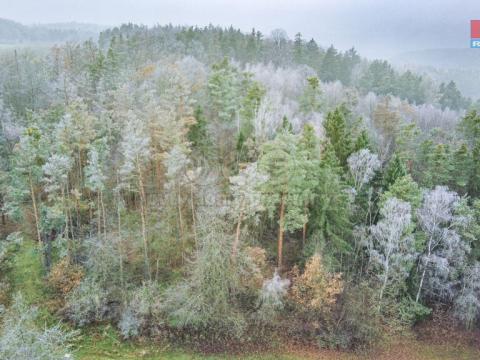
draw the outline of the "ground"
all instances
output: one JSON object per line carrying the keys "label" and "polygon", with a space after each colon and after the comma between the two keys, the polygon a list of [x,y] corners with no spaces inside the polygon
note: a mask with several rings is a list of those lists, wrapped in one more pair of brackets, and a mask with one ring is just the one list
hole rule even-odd
{"label": "ground", "polygon": [[[125,342],[120,340],[115,329],[110,326],[100,326],[84,330],[78,336],[72,350],[74,358],[80,360],[132,360],[136,359],[155,360],[189,360],[193,359],[210,360],[232,359],[245,360],[297,360],[304,359],[327,360],[366,360],[370,359],[383,360],[475,360],[480,359],[480,334],[475,334],[473,338],[468,339],[461,333],[456,332],[454,336],[443,331],[437,331],[438,335],[434,334],[435,330],[439,328],[439,324],[432,324],[436,327],[422,327],[422,332],[429,335],[421,338],[416,334],[405,335],[399,339],[386,341],[382,346],[366,354],[355,354],[346,352],[298,348],[274,352],[260,353],[245,355],[202,355],[181,349],[175,349],[170,346],[157,343],[141,342]],[[13,286],[13,291],[21,291],[27,301],[32,304],[41,304],[45,294],[45,289],[41,275],[41,265],[36,244],[31,241],[25,241],[20,250],[16,254],[10,276]],[[42,321],[49,322],[53,320],[46,311],[42,311]]]}

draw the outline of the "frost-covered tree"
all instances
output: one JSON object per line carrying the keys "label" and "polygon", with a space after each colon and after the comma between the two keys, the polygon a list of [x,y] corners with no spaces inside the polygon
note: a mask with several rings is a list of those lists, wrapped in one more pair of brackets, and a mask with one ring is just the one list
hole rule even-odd
{"label": "frost-covered tree", "polygon": [[147,220],[147,208],[145,188],[145,166],[149,159],[150,154],[149,147],[149,138],[146,131],[144,123],[131,111],[127,114],[127,120],[123,133],[122,140],[120,144],[120,150],[123,156],[123,162],[119,172],[124,184],[130,189],[129,185],[133,185],[133,189],[139,193],[140,197],[139,201],[144,255],[144,269],[146,279],[151,277],[148,253]]}
{"label": "frost-covered tree", "polygon": [[355,153],[351,154],[347,160],[348,166],[353,179],[354,185],[357,192],[360,192],[363,186],[367,184],[373,177],[375,173],[380,167],[381,163],[377,155],[372,153],[367,149],[362,149]]}
{"label": "frost-covered tree", "polygon": [[258,301],[259,303],[259,307],[257,311],[257,315],[261,321],[268,323],[273,323],[277,315],[284,307],[284,303],[290,284],[290,279],[282,279],[276,271],[272,278],[264,281]]}
{"label": "frost-covered tree", "polygon": [[72,164],[71,160],[68,156],[60,154],[54,154],[50,156],[45,164],[42,168],[44,175],[43,180],[45,184],[45,191],[51,196],[59,196],[63,197],[66,196],[68,181],[68,174],[71,168]]}
{"label": "frost-covered tree", "polygon": [[436,188],[425,193],[422,206],[417,211],[417,216],[419,225],[425,237],[425,241],[419,261],[419,267],[420,275],[418,288],[416,296],[416,303],[420,299],[423,289],[431,296],[442,298],[451,297],[452,286],[456,284],[451,281],[459,267],[464,265],[465,256],[469,251],[469,245],[463,242],[455,228],[455,227],[461,220],[455,215],[455,209],[459,202],[459,197],[455,192],[449,191],[447,187],[437,186]]}
{"label": "frost-covered tree", "polygon": [[48,155],[48,144],[41,130],[37,127],[29,127],[24,131],[14,149],[12,158],[13,162],[13,168],[10,177],[10,184],[6,193],[6,206],[7,212],[14,216],[20,212],[20,204],[23,200],[25,196],[29,196],[32,205],[35,222],[36,237],[38,242],[42,241],[41,231],[39,201],[39,196],[42,190],[41,186],[42,172],[42,166],[45,162]]}
{"label": "frost-covered tree", "polygon": [[232,255],[235,260],[238,253],[238,249],[240,244],[240,240],[241,226],[243,221],[257,217],[258,213],[264,210],[262,199],[261,186],[267,181],[268,177],[267,175],[261,173],[258,169],[257,163],[251,163],[241,170],[238,175],[230,177],[230,189],[233,197],[232,208],[233,215],[236,220],[236,233],[232,248]]}
{"label": "frost-covered tree", "polygon": [[17,294],[14,298],[12,306],[3,314],[0,313],[0,317],[3,321],[0,327],[0,359],[57,360],[65,359],[71,357],[68,343],[76,333],[64,331],[60,325],[55,325],[52,327],[38,328],[36,323],[39,317],[39,309],[35,307],[29,307],[21,295]]}
{"label": "frost-covered tree", "polygon": [[192,230],[196,243],[195,197],[196,191],[196,181],[202,169],[198,168],[194,169],[191,161],[188,156],[188,149],[176,144],[167,154],[164,162],[166,169],[166,174],[167,181],[165,184],[165,189],[167,193],[167,201],[172,204],[175,204],[177,222],[177,227],[179,231],[180,239],[185,240],[186,226],[186,221],[183,208],[189,209],[191,213]]}
{"label": "frost-covered tree", "polygon": [[408,275],[415,256],[415,250],[413,241],[413,237],[409,232],[411,224],[411,208],[410,204],[394,198],[389,198],[384,204],[380,211],[381,219],[378,223],[370,227],[371,242],[369,248],[369,252],[370,260],[380,269],[378,275],[381,281],[380,300],[382,300],[385,291],[388,285],[395,286],[405,280]]}
{"label": "frost-covered tree", "polygon": [[471,328],[480,315],[480,263],[476,262],[467,268],[464,274],[460,291],[454,302],[455,312],[456,316],[464,323],[467,328]]}
{"label": "frost-covered tree", "polygon": [[[106,174],[107,171],[106,164],[109,149],[105,138],[93,144],[88,154],[88,161],[84,170],[86,179],[85,184],[87,188],[88,188],[97,194],[97,224],[98,236],[100,239],[101,227],[103,225],[104,237],[106,238],[107,227],[106,225],[107,219],[104,198],[104,193],[106,189],[106,184],[108,177]],[[103,224],[102,223],[101,219],[103,220]]]}

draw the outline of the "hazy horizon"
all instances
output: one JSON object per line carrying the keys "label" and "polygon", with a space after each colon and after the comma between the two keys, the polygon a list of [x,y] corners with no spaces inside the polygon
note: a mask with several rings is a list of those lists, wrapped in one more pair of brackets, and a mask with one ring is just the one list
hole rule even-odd
{"label": "hazy horizon", "polygon": [[267,35],[276,28],[284,29],[291,39],[299,31],[305,39],[315,38],[318,43],[324,46],[332,44],[343,50],[354,46],[363,56],[387,58],[403,52],[427,49],[450,48],[469,48],[469,20],[480,17],[480,8],[478,1],[470,0],[463,1],[461,7],[456,1],[442,0],[415,1],[407,0],[400,4],[393,1],[380,2],[372,0],[347,1],[349,0],[326,1],[300,0],[295,1],[249,0],[238,1],[208,0],[204,1],[178,0],[153,1],[149,0],[108,0],[98,1],[46,0],[42,1],[20,0],[13,2],[0,0],[2,11],[1,17],[19,22],[27,25],[72,22],[95,24],[105,26],[115,26],[129,22],[148,25],[165,24],[205,26],[209,24],[239,28],[245,32],[255,28]]}

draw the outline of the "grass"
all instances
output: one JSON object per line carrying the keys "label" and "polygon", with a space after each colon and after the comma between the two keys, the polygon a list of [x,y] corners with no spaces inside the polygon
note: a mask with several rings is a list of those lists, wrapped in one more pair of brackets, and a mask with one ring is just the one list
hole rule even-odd
{"label": "grass", "polygon": [[10,272],[10,278],[12,286],[12,293],[21,292],[26,302],[32,305],[40,305],[45,299],[45,288],[42,274],[43,272],[39,247],[31,240],[25,239],[18,252],[16,252],[11,271]]}
{"label": "grass", "polygon": [[193,359],[206,360],[221,360],[226,359],[249,360],[299,360],[303,359],[328,360],[369,360],[373,359],[380,360],[473,360],[480,359],[480,349],[468,346],[448,343],[440,345],[417,340],[413,337],[404,337],[390,341],[375,351],[364,355],[338,351],[303,349],[298,349],[283,353],[274,352],[245,355],[202,355],[156,343],[147,342],[141,343],[124,342],[119,339],[116,331],[110,326],[91,328],[83,334],[76,345],[74,354],[78,360],[131,360],[135,359],[156,360],[189,360]]}

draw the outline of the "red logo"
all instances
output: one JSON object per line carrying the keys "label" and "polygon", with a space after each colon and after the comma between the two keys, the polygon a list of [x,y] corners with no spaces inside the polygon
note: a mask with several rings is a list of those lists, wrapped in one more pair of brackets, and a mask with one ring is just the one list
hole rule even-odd
{"label": "red logo", "polygon": [[471,20],[471,38],[474,39],[480,39],[480,20]]}

